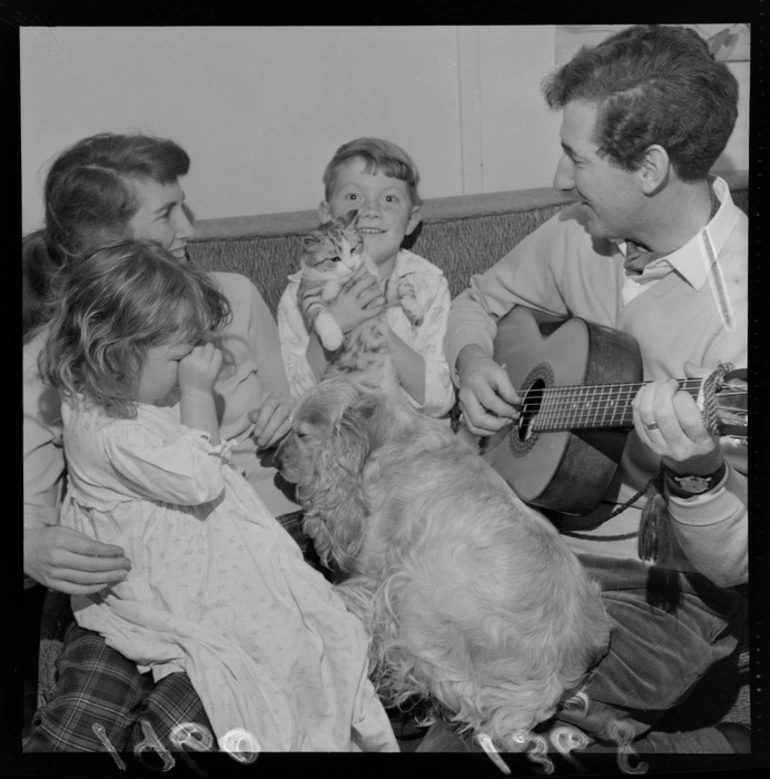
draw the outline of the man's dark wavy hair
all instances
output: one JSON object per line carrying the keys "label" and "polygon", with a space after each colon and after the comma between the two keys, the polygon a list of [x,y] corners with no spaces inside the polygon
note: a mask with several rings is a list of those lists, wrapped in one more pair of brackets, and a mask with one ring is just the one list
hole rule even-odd
{"label": "man's dark wavy hair", "polygon": [[621,30],[594,47],[583,47],[571,60],[545,79],[542,89],[550,108],[562,108],[574,99],[598,104],[598,110],[594,138],[600,153],[628,171],[638,169],[649,146],[656,143],[666,149],[677,176],[686,183],[704,179],[723,150],[733,130],[737,117],[738,83],[726,65],[715,60],[705,40],[692,29],[675,26],[641,25]]}

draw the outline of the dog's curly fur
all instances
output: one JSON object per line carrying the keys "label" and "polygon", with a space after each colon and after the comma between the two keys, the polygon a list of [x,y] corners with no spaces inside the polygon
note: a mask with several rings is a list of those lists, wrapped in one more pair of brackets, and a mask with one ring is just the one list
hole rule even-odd
{"label": "dog's curly fur", "polygon": [[345,380],[324,381],[303,398],[279,455],[284,476],[297,485],[297,495],[306,512],[305,527],[323,562],[332,561],[350,577],[338,587],[350,609],[361,617],[372,635],[372,655],[378,691],[391,704],[416,696],[432,699],[462,729],[488,734],[502,748],[520,750],[521,734],[548,717],[583,685],[588,671],[608,649],[610,625],[596,586],[549,521],[521,502],[498,474],[443,423],[421,415],[382,394],[367,392]]}

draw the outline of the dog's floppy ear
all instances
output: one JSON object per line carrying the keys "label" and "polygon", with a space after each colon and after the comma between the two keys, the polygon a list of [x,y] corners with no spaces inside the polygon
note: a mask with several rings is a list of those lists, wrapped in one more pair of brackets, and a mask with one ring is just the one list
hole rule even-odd
{"label": "dog's floppy ear", "polygon": [[298,487],[298,497],[309,509],[305,522],[306,531],[312,536],[318,552],[324,562],[331,558],[346,572],[352,571],[354,561],[362,545],[369,508],[362,482],[362,472],[370,449],[369,436],[360,414],[353,405],[348,405],[322,440],[315,454],[313,483]]}
{"label": "dog's floppy ear", "polygon": [[356,420],[356,424],[366,431],[368,438],[369,451],[372,452],[393,436],[397,423],[396,417],[392,410],[387,396],[383,393],[364,392],[360,394],[347,410],[346,415]]}

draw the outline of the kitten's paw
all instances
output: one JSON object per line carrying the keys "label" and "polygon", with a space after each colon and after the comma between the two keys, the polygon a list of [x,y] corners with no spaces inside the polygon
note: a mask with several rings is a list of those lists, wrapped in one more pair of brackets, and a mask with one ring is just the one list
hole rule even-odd
{"label": "kitten's paw", "polygon": [[315,328],[322,345],[328,351],[336,351],[342,344],[344,339],[344,335],[336,321],[332,315],[324,312],[318,315],[315,324]]}
{"label": "kitten's paw", "polygon": [[419,313],[412,314],[414,315],[406,314],[409,321],[413,326],[418,327],[423,323],[424,319],[423,315]]}
{"label": "kitten's paw", "polygon": [[414,302],[401,300],[401,306],[403,311],[409,322],[414,326],[420,326],[424,320],[424,316],[415,303]]}

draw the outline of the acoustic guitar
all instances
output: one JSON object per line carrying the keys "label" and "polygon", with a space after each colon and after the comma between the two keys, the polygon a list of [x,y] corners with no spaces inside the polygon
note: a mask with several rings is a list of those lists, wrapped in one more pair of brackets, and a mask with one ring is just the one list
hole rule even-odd
{"label": "acoustic guitar", "polygon": [[[519,419],[485,440],[481,454],[500,473],[523,501],[548,510],[580,515],[588,514],[598,505],[607,490],[620,461],[628,430],[632,428],[632,402],[642,383],[642,362],[638,344],[631,335],[578,318],[562,319],[518,305],[499,321],[494,347],[494,360],[504,366],[522,401]],[[717,427],[720,435],[730,435],[745,440],[748,426],[746,370],[725,373],[716,392]],[[680,387],[699,399],[705,379],[679,379]]]}

